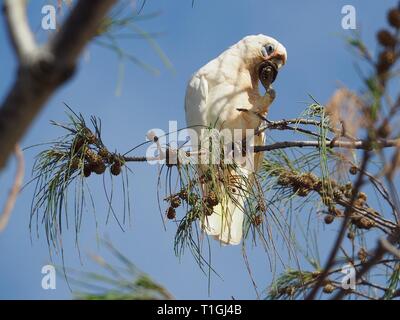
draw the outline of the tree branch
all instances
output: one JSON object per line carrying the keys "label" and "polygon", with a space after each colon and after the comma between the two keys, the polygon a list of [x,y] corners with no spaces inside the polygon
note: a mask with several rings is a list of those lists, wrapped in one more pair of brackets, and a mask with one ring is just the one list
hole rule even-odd
{"label": "tree branch", "polygon": [[[390,253],[398,257],[397,254],[399,254],[397,249],[393,246],[399,242],[400,236],[400,229],[399,229],[387,237],[387,239],[380,239],[377,246],[374,251],[371,258],[364,264],[360,271],[356,272],[356,280],[362,279],[365,274],[375,265],[379,263],[379,262],[383,257],[386,253]],[[334,300],[339,300],[343,298],[346,292],[342,289],[331,299]],[[393,253],[393,248],[395,250]]]}
{"label": "tree branch", "polygon": [[13,209],[17,198],[23,183],[24,174],[25,170],[25,165],[23,153],[19,145],[15,145],[15,154],[17,161],[17,169],[15,178],[14,183],[10,191],[9,195],[7,199],[2,213],[0,216],[0,233],[4,230],[7,225]]}
{"label": "tree branch", "polygon": [[21,64],[28,63],[31,57],[37,50],[36,42],[27,22],[26,11],[26,0],[5,0],[3,8],[11,41],[18,58]]}
{"label": "tree branch", "polygon": [[354,205],[359,191],[364,181],[364,177],[363,172],[366,168],[370,157],[370,151],[364,151],[362,163],[360,172],[359,172],[353,189],[349,207],[348,205],[344,212],[344,218],[334,244],[329,254],[328,259],[323,270],[321,275],[318,279],[316,284],[308,295],[305,299],[308,300],[313,300],[318,292],[324,281],[328,275],[330,270],[334,264],[336,259],[337,254],[339,250],[349,223],[351,215],[351,209]]}
{"label": "tree branch", "polygon": [[[384,139],[376,141],[375,145],[371,144],[371,142],[366,140],[347,141],[337,140],[331,140],[331,143],[327,143],[327,147],[336,148],[359,149],[370,150],[374,148],[383,148],[400,146],[400,139]],[[285,141],[283,142],[278,142],[270,145],[260,146],[254,146],[254,152],[261,152],[294,147],[320,147],[320,141]]]}
{"label": "tree branch", "polygon": [[78,58],[84,47],[95,35],[97,29],[110,8],[115,4],[117,0],[80,0],[72,10],[66,21],[52,41],[40,49],[36,49],[36,45],[26,19],[25,0],[5,0],[4,9],[10,37],[19,60],[19,65],[16,79],[0,108],[0,170],[3,169],[17,142],[21,140],[31,124],[52,94],[73,75]]}

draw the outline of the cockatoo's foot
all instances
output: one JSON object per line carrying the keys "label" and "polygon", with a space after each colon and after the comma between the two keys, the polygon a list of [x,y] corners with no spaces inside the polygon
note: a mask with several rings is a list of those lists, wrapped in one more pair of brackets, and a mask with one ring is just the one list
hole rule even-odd
{"label": "cockatoo's foot", "polygon": [[271,105],[272,103],[275,99],[276,98],[276,94],[275,90],[271,87],[270,87],[266,90],[265,97],[267,97],[270,103]]}

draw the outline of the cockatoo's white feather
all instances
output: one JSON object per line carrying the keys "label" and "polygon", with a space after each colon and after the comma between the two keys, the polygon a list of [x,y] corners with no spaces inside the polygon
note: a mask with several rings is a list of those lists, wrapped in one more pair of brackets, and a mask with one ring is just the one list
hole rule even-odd
{"label": "cockatoo's white feather", "polygon": [[[260,34],[255,36],[247,36],[201,68],[194,74],[188,84],[185,100],[185,108],[187,125],[195,130],[200,136],[201,128],[211,126],[220,129],[255,129],[261,124],[260,117],[255,114],[265,115],[274,97],[268,95],[260,96],[258,85],[258,65],[265,60],[273,60],[280,68],[286,61],[287,57],[286,50],[277,40]],[[244,197],[239,195],[233,200],[227,198],[214,208],[214,213],[203,220],[202,227],[207,233],[226,244],[239,244],[242,238],[243,210]],[[243,168],[243,175],[248,176],[258,169],[261,163],[261,154],[255,156],[253,168]],[[264,134],[255,137],[255,144],[262,144],[264,140]],[[252,112],[241,112],[236,109],[246,109]]]}

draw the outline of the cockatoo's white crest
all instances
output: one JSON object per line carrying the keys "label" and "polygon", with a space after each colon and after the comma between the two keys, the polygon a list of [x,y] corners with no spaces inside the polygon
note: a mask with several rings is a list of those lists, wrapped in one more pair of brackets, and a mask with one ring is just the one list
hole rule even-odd
{"label": "cockatoo's white crest", "polygon": [[[287,55],[285,47],[273,38],[260,34],[245,37],[201,68],[194,74],[188,84],[185,100],[185,106],[187,125],[195,130],[201,140],[201,128],[210,126],[219,129],[241,129],[245,133],[246,129],[257,129],[261,122],[259,114],[265,116],[275,96],[275,92],[270,88],[265,95],[261,96],[259,90],[258,68],[261,63],[268,61],[274,64],[278,70],[286,63]],[[214,207],[214,213],[202,219],[202,229],[225,244],[239,244],[242,237],[242,227],[244,215],[243,211],[244,197],[239,195],[233,201],[226,194],[218,195],[224,200]],[[251,178],[252,174],[260,167],[263,154],[259,153],[254,156],[252,167],[244,166],[240,168],[242,176]],[[264,133],[254,137],[254,145],[260,145],[264,143]],[[202,189],[205,197],[209,191],[209,187],[205,184]],[[199,165],[199,171],[206,170],[206,166]],[[218,190],[226,190],[227,186],[223,186]],[[250,112],[238,111],[245,109]]]}
{"label": "cockatoo's white crest", "polygon": [[253,35],[247,36],[234,45],[229,49],[239,49],[240,55],[242,57],[243,61],[256,64],[264,60],[270,59],[274,59],[279,60],[279,67],[285,64],[287,59],[287,55],[286,48],[274,38],[260,34],[258,35]]}

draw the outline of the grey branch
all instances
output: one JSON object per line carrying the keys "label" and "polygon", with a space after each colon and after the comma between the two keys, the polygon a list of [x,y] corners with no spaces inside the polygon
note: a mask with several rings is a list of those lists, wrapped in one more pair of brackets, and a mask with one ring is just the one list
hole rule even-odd
{"label": "grey branch", "polygon": [[[363,140],[349,141],[337,140],[333,140],[329,143],[327,141],[327,147],[336,148],[359,149],[370,150],[376,148],[383,148],[400,146],[400,139],[384,139],[376,141],[375,145],[369,141]],[[273,144],[261,146],[254,146],[254,152],[272,151],[272,150],[288,148],[299,147],[320,147],[321,143],[318,141],[286,141],[282,142],[278,142]]]}
{"label": "grey branch", "polygon": [[400,259],[400,250],[398,249],[387,240],[388,239],[383,238],[381,240],[380,238],[380,243],[383,248],[388,252],[392,254],[399,259]]}
{"label": "grey branch", "polygon": [[26,0],[4,0],[4,9],[10,40],[14,47],[19,63],[15,81],[0,107],[0,170],[3,169],[15,146],[23,137],[31,124],[52,94],[73,75],[77,61],[86,44],[93,38],[104,17],[117,0],[79,0],[59,31],[50,42],[42,47],[38,48],[28,25],[26,14]]}
{"label": "grey branch", "polygon": [[19,60],[21,64],[29,63],[29,59],[36,52],[37,48],[33,35],[29,27],[28,22],[26,15],[26,0],[5,0],[4,5],[4,11],[8,29],[13,46]]}
{"label": "grey branch", "polygon": [[[359,149],[370,150],[376,148],[381,148],[400,147],[400,139],[384,139],[376,142],[375,146],[371,145],[370,141],[361,140],[349,141],[333,140],[327,142],[328,147],[335,148]],[[290,148],[299,147],[313,147],[317,148],[321,147],[320,141],[284,141],[268,145],[254,146],[253,152],[257,153],[258,152],[270,151],[278,149]],[[124,156],[124,160],[127,162],[145,162],[151,160],[165,160],[161,158],[153,158],[149,159],[144,156],[138,156],[134,157]],[[391,225],[388,227],[392,228],[395,226]]]}

